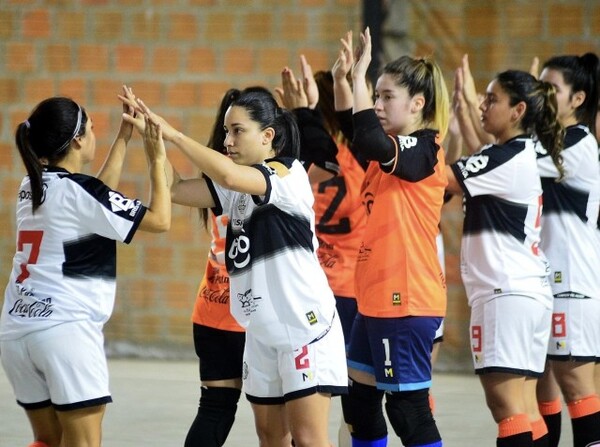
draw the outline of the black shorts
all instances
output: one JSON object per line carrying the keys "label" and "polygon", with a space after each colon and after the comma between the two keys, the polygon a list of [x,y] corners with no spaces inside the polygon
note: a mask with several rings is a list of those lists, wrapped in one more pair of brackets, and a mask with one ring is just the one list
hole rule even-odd
{"label": "black shorts", "polygon": [[243,355],[245,340],[245,332],[240,332],[221,330],[193,323],[193,328],[194,344],[196,353],[199,359],[199,369],[200,379],[205,381],[241,378],[242,374]]}

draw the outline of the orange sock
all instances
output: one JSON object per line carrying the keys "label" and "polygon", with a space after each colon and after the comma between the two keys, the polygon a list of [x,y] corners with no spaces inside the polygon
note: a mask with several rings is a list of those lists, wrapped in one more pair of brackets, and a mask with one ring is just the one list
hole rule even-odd
{"label": "orange sock", "polygon": [[545,422],[543,418],[531,422],[532,433],[532,437],[534,441],[541,438],[547,434],[548,433],[548,429]]}
{"label": "orange sock", "polygon": [[498,423],[498,438],[503,438],[527,432],[532,432],[532,427],[531,423],[527,414],[517,414],[503,420]]}
{"label": "orange sock", "polygon": [[567,405],[570,417],[573,419],[584,417],[592,414],[600,412],[600,399],[597,394],[593,394],[578,400],[570,402]]}
{"label": "orange sock", "polygon": [[542,416],[546,416],[555,414],[560,413],[562,409],[562,405],[560,397],[559,397],[552,401],[542,402],[538,403],[539,410]]}
{"label": "orange sock", "polygon": [[27,447],[50,447],[47,444],[41,441],[36,441],[32,443]]}

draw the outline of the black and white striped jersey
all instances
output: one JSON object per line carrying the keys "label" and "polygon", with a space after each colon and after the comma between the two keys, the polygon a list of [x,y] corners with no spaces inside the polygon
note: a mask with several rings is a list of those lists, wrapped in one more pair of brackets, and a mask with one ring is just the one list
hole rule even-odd
{"label": "black and white striped jersey", "polygon": [[546,302],[551,299],[547,278],[548,272],[547,261],[539,249],[540,233],[540,216],[542,205],[542,191],[536,163],[536,153],[532,139],[520,135],[501,145],[492,144],[484,146],[481,151],[471,156],[462,158],[451,166],[456,178],[464,191],[465,214],[461,247],[461,274],[470,304],[476,299],[511,294],[531,296]]}
{"label": "black and white striped jersey", "polygon": [[600,275],[598,271],[600,264],[600,240],[596,232],[600,199],[600,166],[598,162],[598,142],[584,124],[567,127],[564,148],[561,153],[566,176],[559,182],[555,181],[560,176],[549,155],[538,143],[538,165],[542,182],[544,206],[542,217],[541,247],[550,261],[551,274],[550,281],[555,297],[591,298],[600,299]]}
{"label": "black and white striped jersey", "polygon": [[20,186],[16,206],[17,245],[9,281],[6,290],[0,325],[0,338],[5,339],[19,338],[29,332],[39,330],[65,322],[83,320],[104,324],[109,318],[113,308],[116,288],[116,241],[130,242],[146,210],[139,200],[129,199],[109,188],[98,179],[82,174],[72,174],[62,169],[48,168],[43,175],[44,193],[42,205],[32,214],[30,179],[25,177]]}
{"label": "black and white striped jersey", "polygon": [[330,326],[335,310],[335,299],[317,257],[316,251],[318,244],[315,234],[315,221],[313,207],[314,197],[305,171],[300,162],[294,159],[281,158],[276,160],[287,168],[287,172],[280,176],[267,162],[254,166],[264,174],[268,186],[266,194],[260,197],[226,190],[212,181],[208,181],[216,205],[215,214],[229,214],[229,221],[226,242],[226,263],[230,279],[230,300],[232,313],[240,325],[266,345],[285,350],[293,350],[303,346],[322,335]]}

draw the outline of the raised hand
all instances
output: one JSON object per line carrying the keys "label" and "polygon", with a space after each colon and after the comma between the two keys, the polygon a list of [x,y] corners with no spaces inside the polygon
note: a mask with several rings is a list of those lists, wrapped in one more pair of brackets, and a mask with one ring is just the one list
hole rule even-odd
{"label": "raised hand", "polygon": [[[122,102],[123,114],[127,114],[135,117],[135,107],[131,104],[135,104],[135,96],[131,88],[126,85],[122,85],[122,95],[118,95]],[[127,142],[131,137],[133,127],[131,123],[121,120],[120,134]]]}
{"label": "raised hand", "polygon": [[468,54],[465,54],[462,59],[462,63],[461,65],[463,84],[462,90],[465,98],[471,105],[478,105],[478,100],[476,88],[475,84],[474,79],[471,72],[469,63]]}
{"label": "raised hand", "polygon": [[145,125],[144,124],[143,139],[144,147],[149,161],[153,161],[164,162],[166,159],[166,152],[162,133],[161,124],[157,118],[157,116],[153,114],[143,113],[143,118]]}
{"label": "raised hand", "polygon": [[355,57],[356,61],[352,69],[352,77],[355,79],[362,78],[366,78],[366,74],[372,57],[371,53],[372,49],[371,39],[369,27],[367,27],[364,32],[360,34],[360,44],[356,51],[356,55]]}
{"label": "raised hand", "polygon": [[275,90],[279,97],[284,107],[289,110],[296,109],[294,108],[308,107],[308,100],[302,81],[295,78],[293,71],[289,67],[285,67],[282,71],[281,75],[282,83],[282,88],[277,87]]}
{"label": "raised hand", "polygon": [[532,60],[531,67],[530,65],[529,73],[535,77],[536,79],[539,78],[539,59],[536,55]]}
{"label": "raised hand", "polygon": [[302,79],[303,77],[303,86],[307,97],[308,105],[309,109],[315,109],[317,105],[319,98],[319,91],[314,76],[311,65],[307,61],[304,55],[300,56]]}
{"label": "raised hand", "polygon": [[338,57],[332,68],[332,73],[334,80],[344,80],[350,72],[354,63],[354,58],[352,36],[352,31],[348,31],[345,37],[340,39],[342,46],[338,54]]}
{"label": "raised hand", "polygon": [[160,123],[164,140],[171,141],[177,137],[180,133],[163,118],[150,110],[141,99],[137,98],[133,100],[119,96],[120,99],[125,103],[134,107],[135,111],[135,115],[133,116],[126,113],[122,115],[123,120],[133,125],[141,135],[144,135],[146,121],[142,115],[149,115],[155,122]]}

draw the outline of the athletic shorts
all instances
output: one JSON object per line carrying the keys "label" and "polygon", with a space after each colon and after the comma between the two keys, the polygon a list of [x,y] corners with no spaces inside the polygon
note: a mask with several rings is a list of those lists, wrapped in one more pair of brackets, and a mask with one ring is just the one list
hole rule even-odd
{"label": "athletic shorts", "polygon": [[553,360],[572,360],[584,362],[594,362],[598,356],[600,347],[600,299],[559,298],[555,297],[552,318],[552,328],[548,350],[548,357]]}
{"label": "athletic shorts", "polygon": [[193,333],[195,350],[199,360],[199,369],[200,379],[206,381],[242,378],[243,351],[244,353],[245,336],[245,332],[223,330],[193,323]]}
{"label": "athletic shorts", "polygon": [[250,332],[246,332],[246,345],[244,355],[243,386],[248,400],[253,403],[265,405],[282,404],[288,401],[318,393],[337,395],[347,393],[348,379],[342,329],[339,319],[336,315],[328,332],[317,340],[295,351],[279,351],[257,341]]}
{"label": "athletic shorts", "polygon": [[443,341],[444,327],[444,320],[443,318],[438,328],[435,333],[434,340],[434,344],[437,343],[439,343]]}
{"label": "athletic shorts", "polygon": [[431,317],[413,316],[398,318],[379,318],[363,316],[359,313],[356,318],[353,326],[348,353],[348,367],[373,374],[376,380],[377,388],[386,391],[411,391],[431,388],[431,353],[435,334],[441,322],[442,317]]}
{"label": "athletic shorts", "polygon": [[471,350],[475,371],[478,375],[493,372],[509,373],[524,376],[539,377],[543,374],[545,363],[547,347],[550,334],[551,310],[544,304],[534,298],[518,295],[506,295],[487,299],[478,299],[472,304],[470,327]]}
{"label": "athletic shorts", "polygon": [[1,360],[19,405],[28,410],[43,408],[52,405],[58,411],[72,410],[101,405],[112,402],[109,389],[108,367],[104,350],[104,340],[101,326],[88,321],[78,321],[60,324],[44,330],[34,332],[15,340],[5,340],[0,342]]}
{"label": "athletic shorts", "polygon": [[336,296],[336,307],[341,323],[346,346],[348,345],[350,338],[351,331],[353,323],[357,313],[357,303],[355,298],[343,297]]}

